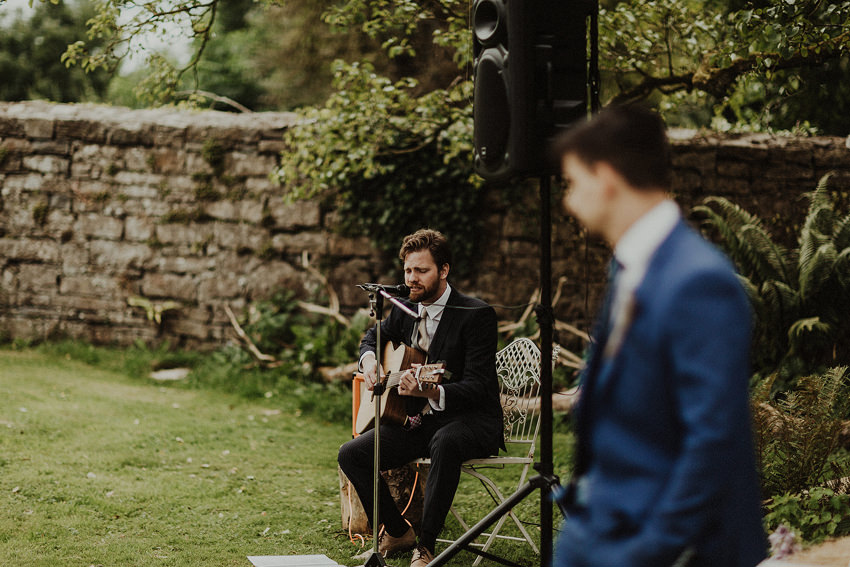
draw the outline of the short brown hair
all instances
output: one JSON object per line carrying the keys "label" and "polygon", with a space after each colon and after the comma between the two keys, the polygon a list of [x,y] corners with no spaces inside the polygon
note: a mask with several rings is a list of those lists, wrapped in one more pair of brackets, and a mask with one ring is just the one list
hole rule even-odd
{"label": "short brown hair", "polygon": [[443,265],[452,263],[452,255],[449,243],[445,236],[438,231],[431,229],[420,229],[404,238],[399,253],[399,257],[403,262],[409,253],[429,249],[438,268],[442,268]]}
{"label": "short brown hair", "polygon": [[565,132],[555,140],[552,146],[553,157],[559,162],[567,155],[573,155],[589,166],[603,161],[608,164],[636,189],[670,188],[670,148],[665,125],[658,113],[642,105],[632,104],[606,107],[591,119]]}

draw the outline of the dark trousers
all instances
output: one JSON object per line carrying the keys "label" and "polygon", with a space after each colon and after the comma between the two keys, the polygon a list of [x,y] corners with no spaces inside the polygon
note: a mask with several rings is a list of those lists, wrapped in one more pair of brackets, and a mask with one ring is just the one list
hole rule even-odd
{"label": "dark trousers", "polygon": [[[462,464],[465,460],[488,456],[481,442],[465,424],[457,420],[441,426],[433,416],[425,415],[421,427],[409,430],[395,424],[382,424],[380,432],[380,470],[387,470],[399,467],[421,457],[430,457],[432,463],[425,487],[423,513],[419,543],[433,552],[436,540],[451,506],[459,482]],[[357,491],[370,524],[375,532],[373,520],[373,495],[374,429],[344,444],[340,449],[338,459],[340,467]],[[398,537],[405,533],[408,527],[394,501],[384,480],[379,478],[379,520],[391,536]]]}

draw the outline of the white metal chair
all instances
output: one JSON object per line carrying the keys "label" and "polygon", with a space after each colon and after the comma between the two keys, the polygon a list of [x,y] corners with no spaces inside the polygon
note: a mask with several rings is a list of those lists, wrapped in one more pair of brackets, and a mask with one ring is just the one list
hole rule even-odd
{"label": "white metal chair", "polygon": [[[519,473],[516,488],[523,487],[534,460],[535,445],[540,423],[539,389],[540,385],[540,351],[528,337],[514,340],[496,354],[496,363],[503,413],[505,442],[510,454],[510,447],[521,447],[519,456],[496,456],[466,461],[461,471],[480,480],[496,499],[496,505],[501,504],[506,498],[493,480],[483,472],[493,468],[517,467]],[[482,543],[471,543],[486,552],[497,538],[527,542],[535,553],[539,553],[538,547],[515,513],[511,511],[499,519],[490,532],[481,534],[486,540]],[[523,537],[504,535],[499,533],[508,516],[512,519]],[[453,506],[451,511],[465,532],[469,530],[469,526]],[[430,464],[430,459],[417,459],[415,464]],[[472,566],[478,565],[483,557],[478,555]],[[439,539],[439,541],[451,544],[452,540]]]}

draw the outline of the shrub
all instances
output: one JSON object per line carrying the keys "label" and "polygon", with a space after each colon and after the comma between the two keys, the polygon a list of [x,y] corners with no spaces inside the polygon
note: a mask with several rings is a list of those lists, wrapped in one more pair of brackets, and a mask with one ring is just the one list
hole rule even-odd
{"label": "shrub", "polygon": [[829,537],[836,537],[850,534],[850,495],[837,493],[829,488],[817,487],[804,493],[796,494],[787,493],[774,497],[767,507],[768,511],[765,517],[765,523],[769,530],[774,529],[785,523],[799,533],[802,538],[811,543],[817,543]]}
{"label": "shrub", "polygon": [[752,399],[757,453],[763,493],[768,496],[786,493],[795,495],[813,486],[822,485],[826,480],[850,476],[850,462],[838,453],[845,418],[850,410],[850,373],[846,367],[836,367],[822,374],[805,377],[799,381],[799,389],[787,393],[772,403],[768,395],[771,385],[769,379],[755,389]]}
{"label": "shrub", "polygon": [[840,347],[850,343],[850,247],[850,214],[837,212],[827,188],[829,176],[824,176],[814,191],[807,194],[810,203],[806,218],[798,238],[798,247],[790,251],[776,244],[760,219],[725,199],[716,197],[707,199],[704,205],[693,208],[694,215],[703,219],[705,229],[716,237],[720,244],[736,264],[756,315],[753,349],[754,368],[759,377],[774,375],[774,393],[792,388],[799,377],[822,372],[831,366],[850,364],[850,350]]}

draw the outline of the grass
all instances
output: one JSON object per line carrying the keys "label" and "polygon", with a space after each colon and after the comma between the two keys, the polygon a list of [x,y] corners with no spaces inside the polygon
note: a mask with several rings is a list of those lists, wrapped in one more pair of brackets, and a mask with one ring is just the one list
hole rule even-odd
{"label": "grass", "polygon": [[[344,565],[356,565],[351,556],[358,551],[341,527],[336,451],[351,436],[349,423],[329,423],[314,415],[301,415],[298,400],[284,396],[254,400],[218,391],[166,387],[124,371],[121,355],[92,350],[87,358],[53,351],[0,349],[0,564],[30,566],[251,566],[245,556],[323,554]],[[487,498],[473,479],[464,480],[456,503],[463,509],[484,514]],[[528,566],[539,561],[529,550],[507,542],[495,551]],[[532,524],[539,515],[539,497],[524,501],[518,509]],[[470,554],[460,553],[449,565],[471,564]],[[567,445],[566,434],[557,434],[555,447]],[[564,457],[556,454],[556,471],[565,466]],[[410,556],[401,556],[390,564],[406,565]],[[446,531],[460,533],[452,519]]]}
{"label": "grass", "polygon": [[47,361],[34,353],[5,351],[0,355],[3,389],[7,391],[0,404],[3,428],[0,485],[0,565],[247,565],[245,555],[325,553],[339,557],[345,556],[338,518],[338,487],[334,468],[336,449],[345,438],[345,427],[309,420],[308,427],[286,407],[275,408],[214,392],[177,390],[139,382],[76,362]]}

